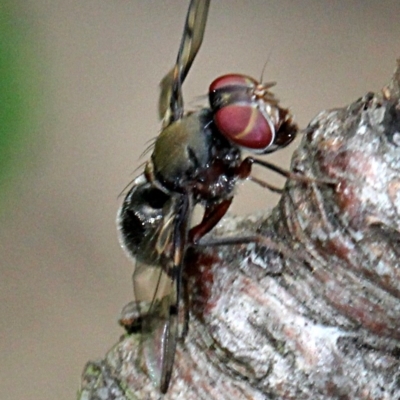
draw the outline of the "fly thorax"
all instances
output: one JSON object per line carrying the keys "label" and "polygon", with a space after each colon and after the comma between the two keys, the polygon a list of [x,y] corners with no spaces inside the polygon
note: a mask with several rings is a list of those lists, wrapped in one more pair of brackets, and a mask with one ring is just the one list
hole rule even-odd
{"label": "fly thorax", "polygon": [[166,127],[157,138],[151,159],[153,166],[155,178],[169,189],[180,191],[185,189],[185,185],[197,174],[197,171],[207,167],[210,162],[210,151],[212,144],[212,133],[209,127],[211,121],[210,112],[206,109],[190,114]]}

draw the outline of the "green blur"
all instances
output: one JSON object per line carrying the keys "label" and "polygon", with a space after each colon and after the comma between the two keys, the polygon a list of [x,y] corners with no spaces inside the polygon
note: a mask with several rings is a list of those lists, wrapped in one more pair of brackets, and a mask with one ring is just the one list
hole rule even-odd
{"label": "green blur", "polygon": [[34,71],[35,57],[34,41],[31,28],[27,19],[27,14],[18,9],[18,2],[11,0],[0,0],[0,215],[4,210],[4,203],[11,194],[13,188],[16,184],[16,180],[26,169],[32,159],[30,148],[36,133],[36,114],[35,89],[37,82],[37,75]]}

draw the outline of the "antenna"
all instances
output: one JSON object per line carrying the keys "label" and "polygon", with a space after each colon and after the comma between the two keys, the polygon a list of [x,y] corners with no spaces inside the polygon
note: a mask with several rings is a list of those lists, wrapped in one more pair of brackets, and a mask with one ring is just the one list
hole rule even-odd
{"label": "antenna", "polygon": [[267,58],[263,66],[259,82],[262,84],[263,82],[263,78],[266,67],[269,62],[272,52],[272,49],[271,49],[268,54]]}

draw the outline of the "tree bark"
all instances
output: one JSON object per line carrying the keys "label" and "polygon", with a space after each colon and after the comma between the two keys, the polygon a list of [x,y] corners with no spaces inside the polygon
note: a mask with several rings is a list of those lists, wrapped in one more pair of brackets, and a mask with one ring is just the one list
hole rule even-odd
{"label": "tree bark", "polygon": [[[303,139],[292,160],[292,170],[315,181],[288,180],[278,206],[269,214],[226,219],[213,236],[258,236],[257,242],[231,246],[201,247],[189,252],[185,274],[191,295],[189,332],[184,342],[178,345],[171,385],[165,399],[400,399],[400,69],[399,63],[390,84],[379,93],[369,93],[346,107],[321,112],[305,129]],[[158,399],[162,397],[146,375],[145,368],[138,362],[139,334],[124,335],[101,362],[88,362],[83,373],[80,399]]]}

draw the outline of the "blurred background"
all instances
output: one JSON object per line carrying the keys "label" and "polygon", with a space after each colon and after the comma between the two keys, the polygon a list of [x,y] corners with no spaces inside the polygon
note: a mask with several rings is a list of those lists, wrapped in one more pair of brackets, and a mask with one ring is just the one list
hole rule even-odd
{"label": "blurred background", "polygon": [[[102,357],[123,332],[117,325],[119,311],[132,297],[131,275],[134,266],[124,255],[117,241],[115,217],[120,201],[118,194],[134,176],[147,141],[157,135],[159,128],[156,111],[159,81],[173,65],[180,40],[188,2],[181,0],[52,0],[3,0],[0,6],[0,93],[0,269],[0,399],[62,399],[75,398],[84,364],[88,360]],[[285,106],[290,107],[302,128],[321,110],[346,105],[369,91],[377,91],[388,82],[400,52],[400,2],[396,0],[371,1],[367,0],[333,2],[329,0],[220,0],[212,2],[203,46],[184,85],[186,106],[196,103],[196,98],[207,93],[209,83],[220,74],[239,72],[258,77],[268,57],[265,79],[279,82],[274,91]],[[273,206],[277,198],[247,182],[241,186],[232,211],[243,214]],[[296,144],[267,158],[286,168]],[[269,172],[257,171],[257,175],[276,184],[284,183]]]}

